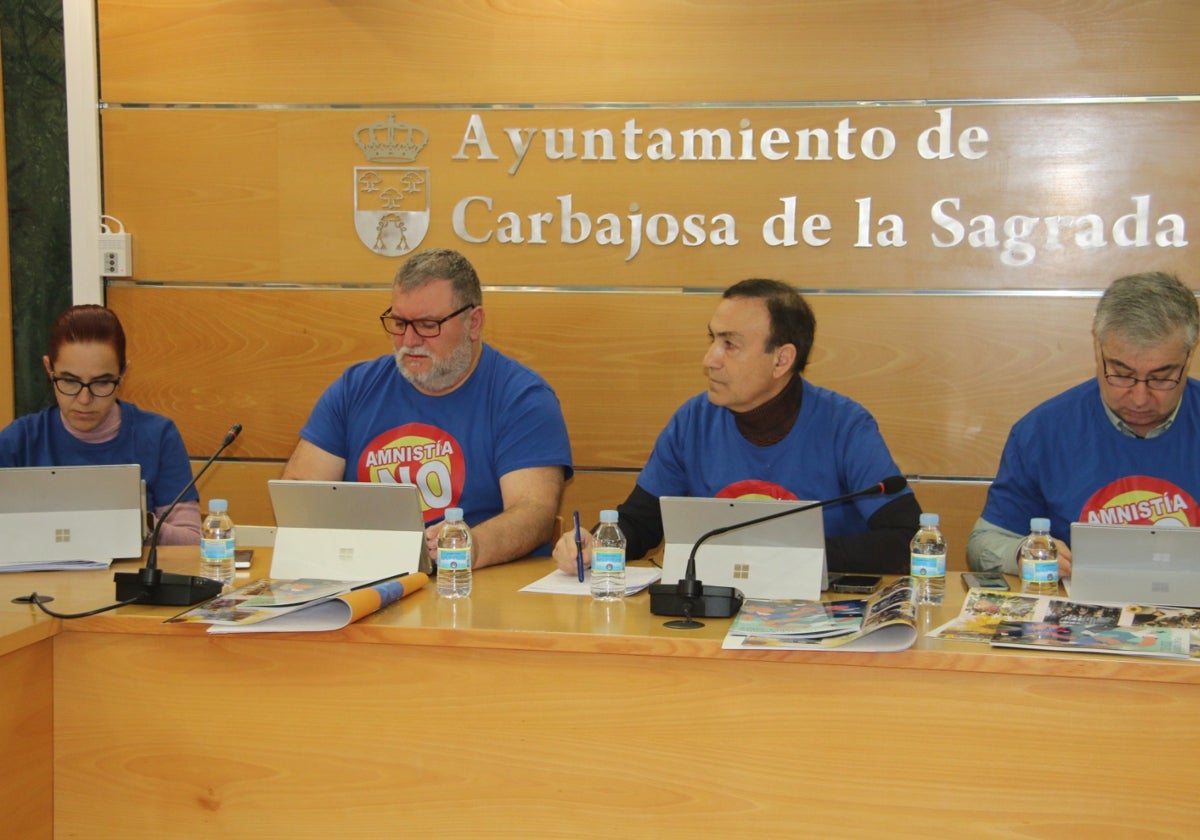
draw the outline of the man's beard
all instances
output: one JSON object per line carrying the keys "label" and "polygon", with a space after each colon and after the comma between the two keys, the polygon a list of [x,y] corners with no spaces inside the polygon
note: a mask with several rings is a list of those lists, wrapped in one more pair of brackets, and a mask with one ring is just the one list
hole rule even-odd
{"label": "man's beard", "polygon": [[[469,334],[464,333],[462,341],[442,360],[436,359],[428,347],[401,347],[395,351],[394,356],[397,367],[401,375],[409,382],[423,391],[431,393],[441,393],[458,384],[470,368],[473,360],[473,347]],[[431,358],[432,363],[428,371],[416,374],[403,363],[406,356],[423,357]]]}

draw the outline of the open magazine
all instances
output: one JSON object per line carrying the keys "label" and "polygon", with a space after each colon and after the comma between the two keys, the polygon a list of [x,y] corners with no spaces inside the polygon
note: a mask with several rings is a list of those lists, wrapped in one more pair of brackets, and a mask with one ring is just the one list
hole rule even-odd
{"label": "open magazine", "polygon": [[1177,658],[1200,657],[1200,609],[1120,604],[1097,604],[1072,601],[1061,597],[971,589],[958,616],[927,634],[932,637],[949,640],[985,642],[997,647],[1063,650]]}
{"label": "open magazine", "polygon": [[423,573],[412,573],[368,584],[357,585],[346,581],[315,579],[259,579],[225,593],[168,619],[167,623],[209,623],[208,633],[215,634],[262,632],[308,632],[340,629],[395,602],[423,587],[430,579]]}
{"label": "open magazine", "polygon": [[113,559],[74,559],[72,560],[44,561],[16,562],[12,563],[0,562],[0,573],[36,572],[41,571],[86,571],[107,570],[112,566]]}
{"label": "open magazine", "polygon": [[839,650],[888,652],[910,648],[917,638],[916,619],[917,615],[912,578],[902,577],[867,598],[824,602],[792,600],[746,600],[731,625],[721,647],[729,649],[774,649]]}

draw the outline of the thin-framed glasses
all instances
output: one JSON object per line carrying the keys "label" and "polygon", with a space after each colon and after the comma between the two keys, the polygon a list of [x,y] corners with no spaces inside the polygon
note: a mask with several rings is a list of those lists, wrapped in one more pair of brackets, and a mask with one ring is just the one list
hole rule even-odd
{"label": "thin-framed glasses", "polygon": [[403,336],[410,325],[417,335],[424,338],[433,338],[439,336],[444,323],[474,307],[476,305],[468,303],[441,319],[426,319],[406,320],[393,315],[390,307],[379,316],[385,331],[392,335]]}
{"label": "thin-framed glasses", "polygon": [[1134,387],[1140,382],[1145,384],[1148,389],[1158,391],[1167,391],[1174,390],[1181,383],[1186,372],[1187,364],[1190,353],[1181,366],[1178,376],[1174,378],[1166,378],[1158,377],[1140,378],[1128,375],[1109,374],[1108,369],[1109,360],[1101,352],[1101,357],[1104,368],[1104,378],[1109,385],[1122,389],[1130,389]]}
{"label": "thin-framed glasses", "polygon": [[115,392],[121,381],[120,377],[113,379],[97,379],[86,382],[73,378],[51,376],[55,388],[60,393],[66,396],[77,396],[86,388],[95,398],[103,398],[111,396]]}

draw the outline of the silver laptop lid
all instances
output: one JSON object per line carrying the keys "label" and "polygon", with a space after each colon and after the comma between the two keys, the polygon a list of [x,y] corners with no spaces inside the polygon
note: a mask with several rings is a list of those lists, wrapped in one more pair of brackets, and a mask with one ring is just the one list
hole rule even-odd
{"label": "silver laptop lid", "polygon": [[[824,534],[822,512],[819,508],[725,533],[705,541],[696,554],[696,577],[707,585],[729,586],[739,589],[746,598],[818,600],[826,583]],[[801,507],[808,502],[755,499],[728,499],[667,496],[660,498],[665,544],[662,581],[673,582],[684,577],[688,558],[697,539],[713,529],[743,522],[780,511]]]}
{"label": "silver laptop lid", "polygon": [[371,581],[402,573],[421,571],[424,554],[424,522],[417,488],[410,485],[373,483],[270,480],[268,486],[277,525],[270,575],[276,578],[321,578],[352,581]]}
{"label": "silver laptop lid", "polygon": [[78,560],[110,561],[116,559],[141,557],[145,529],[144,494],[139,464],[0,468],[0,566]]}
{"label": "silver laptop lid", "polygon": [[1094,601],[1173,606],[1200,606],[1200,529],[1177,525],[1111,525],[1084,523],[1071,523],[1072,571],[1070,585],[1070,599],[1077,601]]}

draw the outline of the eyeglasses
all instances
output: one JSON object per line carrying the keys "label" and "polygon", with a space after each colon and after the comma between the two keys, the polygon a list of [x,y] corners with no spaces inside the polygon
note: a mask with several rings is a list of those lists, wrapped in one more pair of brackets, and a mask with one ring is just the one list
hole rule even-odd
{"label": "eyeglasses", "polygon": [[407,328],[411,326],[417,335],[424,338],[433,338],[439,336],[443,324],[453,318],[473,308],[477,305],[468,303],[441,319],[426,319],[406,320],[393,315],[390,307],[379,316],[384,329],[391,335],[402,336],[406,333]]}
{"label": "eyeglasses", "polygon": [[1115,388],[1130,389],[1134,387],[1140,382],[1145,384],[1148,389],[1158,391],[1167,391],[1174,390],[1181,383],[1186,371],[1189,355],[1184,361],[1176,378],[1160,378],[1154,377],[1142,378],[1126,375],[1109,374],[1107,369],[1108,361],[1101,352],[1101,357],[1104,368],[1104,377],[1107,383]]}
{"label": "eyeglasses", "polygon": [[103,398],[113,395],[121,381],[119,377],[115,379],[98,379],[87,382],[72,378],[56,377],[51,377],[57,391],[66,396],[77,396],[86,388],[95,398]]}

